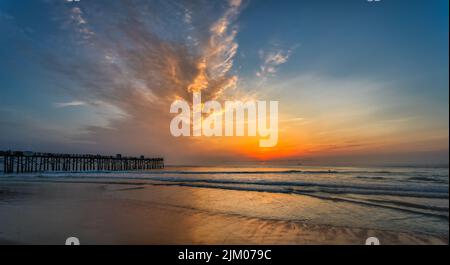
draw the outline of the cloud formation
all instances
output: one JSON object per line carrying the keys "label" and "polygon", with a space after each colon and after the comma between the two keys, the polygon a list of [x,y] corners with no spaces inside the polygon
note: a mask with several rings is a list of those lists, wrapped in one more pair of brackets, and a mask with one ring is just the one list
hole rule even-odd
{"label": "cloud formation", "polygon": [[277,71],[279,66],[286,63],[288,60],[292,52],[292,49],[287,50],[277,49],[272,51],[266,52],[264,50],[260,50],[259,53],[262,63],[259,70],[257,71],[256,76],[264,80],[265,79],[276,74]]}
{"label": "cloud formation", "polygon": [[[117,1],[109,7],[103,5],[100,12],[91,12],[98,9],[93,2],[81,2],[76,6],[64,6],[71,27],[67,27],[67,18],[60,18],[63,28],[77,40],[71,48],[78,55],[75,60],[49,55],[45,58],[46,64],[52,71],[73,81],[75,85],[66,89],[77,101],[57,103],[56,107],[88,105],[96,107],[99,101],[121,110],[111,114],[108,126],[88,126],[80,139],[87,142],[96,142],[98,146],[111,146],[124,152],[163,155],[168,156],[183,155],[179,150],[188,149],[196,145],[195,141],[175,139],[171,137],[168,128],[170,122],[169,107],[173,100],[182,98],[191,101],[192,91],[202,91],[203,100],[223,98],[225,91],[236,88],[239,77],[231,72],[238,47],[236,40],[238,29],[235,23],[241,9],[241,1],[231,0],[222,5],[216,5],[206,1]],[[198,155],[205,155],[200,148],[192,148],[198,150]],[[174,151],[175,141],[178,151]]]}
{"label": "cloud formation", "polygon": [[71,101],[69,102],[59,102],[54,104],[55,107],[58,108],[72,107],[77,106],[81,106],[86,105],[86,102],[80,101]]}

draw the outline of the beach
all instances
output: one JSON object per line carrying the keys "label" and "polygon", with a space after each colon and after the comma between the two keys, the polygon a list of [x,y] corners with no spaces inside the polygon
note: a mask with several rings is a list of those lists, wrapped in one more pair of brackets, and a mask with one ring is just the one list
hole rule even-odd
{"label": "beach", "polygon": [[253,183],[252,188],[234,187],[222,187],[207,181],[200,183],[185,178],[169,182],[160,178],[149,180],[143,177],[125,178],[129,173],[107,178],[97,174],[74,174],[69,177],[58,175],[24,176],[0,176],[0,244],[64,244],[66,238],[73,236],[80,239],[81,244],[358,244],[364,244],[367,237],[376,236],[382,244],[448,244],[448,200],[447,196],[447,217],[434,214],[423,216],[416,212],[368,205],[335,199],[331,200],[309,195],[280,192],[262,191]]}

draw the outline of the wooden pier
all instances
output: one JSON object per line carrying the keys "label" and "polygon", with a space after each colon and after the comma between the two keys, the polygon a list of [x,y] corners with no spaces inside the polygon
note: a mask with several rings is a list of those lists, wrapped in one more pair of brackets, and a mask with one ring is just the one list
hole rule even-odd
{"label": "wooden pier", "polygon": [[122,171],[143,170],[160,169],[164,168],[164,159],[160,158],[130,157],[123,157],[119,154],[115,156],[89,155],[67,154],[40,153],[28,152],[6,151],[0,151],[0,162],[3,162],[3,170],[4,174],[15,173],[54,172],[72,172],[95,171]]}

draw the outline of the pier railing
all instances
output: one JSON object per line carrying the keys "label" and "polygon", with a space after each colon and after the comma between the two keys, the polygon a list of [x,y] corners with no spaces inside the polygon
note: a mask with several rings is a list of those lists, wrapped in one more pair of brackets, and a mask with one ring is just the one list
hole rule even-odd
{"label": "pier railing", "polygon": [[143,170],[160,169],[164,168],[164,158],[147,158],[143,156],[137,157],[124,157],[119,154],[115,156],[89,155],[67,154],[41,153],[9,151],[0,151],[0,162],[3,162],[3,171],[5,174],[10,173],[26,173],[56,171],[67,172],[98,171],[122,171]]}

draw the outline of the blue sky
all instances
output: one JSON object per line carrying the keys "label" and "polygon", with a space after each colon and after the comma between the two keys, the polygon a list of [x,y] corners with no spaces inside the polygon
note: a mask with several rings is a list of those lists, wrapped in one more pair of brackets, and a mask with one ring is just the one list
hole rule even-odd
{"label": "blue sky", "polygon": [[[223,69],[225,74],[209,81],[217,86],[228,82],[236,88],[223,97],[237,97],[248,95],[280,100],[283,118],[308,121],[303,124],[287,124],[286,129],[290,156],[330,157],[367,154],[371,156],[379,149],[379,158],[398,150],[399,156],[413,152],[448,160],[448,136],[448,1],[384,1],[373,3],[362,0],[330,1],[148,1],[88,0],[72,3],[62,0],[42,0],[28,1],[0,0],[0,138],[0,149],[17,149],[65,152],[99,152],[158,153],[182,162],[186,154],[174,154],[173,150],[185,146],[193,147],[195,143],[167,138],[165,114],[144,122],[151,113],[168,113],[168,106],[163,104],[159,109],[150,101],[154,98],[163,100],[174,94],[186,96],[185,87],[175,88],[164,67],[173,65],[182,84],[192,82],[198,57],[206,60],[211,69],[229,63],[230,68]],[[224,149],[218,144],[219,158],[235,156],[236,151]],[[212,29],[221,21],[226,21],[226,33],[220,35]],[[199,152],[192,156],[202,161],[210,150],[199,148]],[[118,144],[131,138],[148,142],[145,146],[137,143]],[[221,56],[207,54],[217,47],[223,48]],[[296,139],[294,131],[303,131]],[[219,91],[220,87],[212,87],[210,91]],[[329,133],[334,137],[317,137]],[[349,143],[359,149],[348,149]],[[341,151],[328,151],[332,147]]]}

